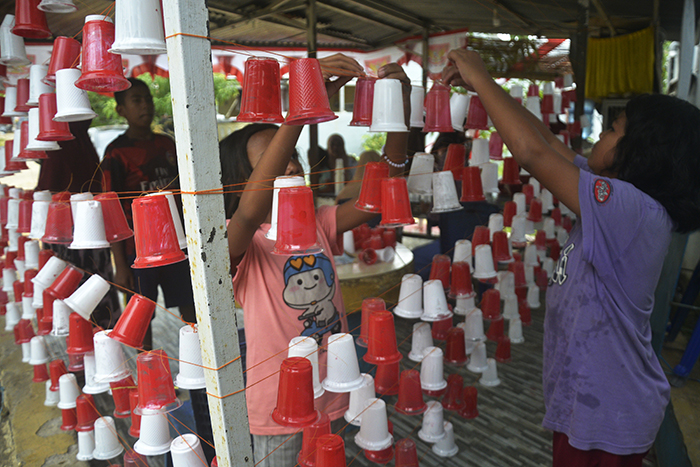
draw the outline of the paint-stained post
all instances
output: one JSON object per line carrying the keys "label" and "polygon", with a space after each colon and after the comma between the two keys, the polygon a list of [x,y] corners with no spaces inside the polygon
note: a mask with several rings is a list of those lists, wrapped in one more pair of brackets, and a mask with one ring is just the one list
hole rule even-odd
{"label": "paint-stained post", "polygon": [[[163,3],[167,44],[180,183],[183,192],[200,192],[222,187],[215,110],[210,41],[204,38],[208,36],[208,15],[205,0],[170,0]],[[182,194],[184,216],[203,362],[206,367],[218,368],[240,356],[229,260],[223,199],[222,195]],[[253,461],[240,358],[217,371],[205,370],[207,392],[220,397],[209,396],[209,402],[213,431],[219,466],[253,466]],[[202,37],[184,36],[177,33],[189,34]],[[236,395],[220,398],[239,391]]]}

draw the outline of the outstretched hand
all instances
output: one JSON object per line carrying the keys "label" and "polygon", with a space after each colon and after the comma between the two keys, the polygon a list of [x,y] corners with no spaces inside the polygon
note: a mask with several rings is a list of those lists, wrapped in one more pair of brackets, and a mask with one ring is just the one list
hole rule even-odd
{"label": "outstretched hand", "polygon": [[[326,88],[329,98],[333,96],[338,92],[340,88],[355,77],[364,75],[364,69],[357,61],[340,53],[320,59],[319,60],[322,70],[323,77],[326,82]],[[337,79],[330,81],[333,76],[337,76]]]}
{"label": "outstretched hand", "polygon": [[480,55],[476,52],[464,49],[452,49],[447,56],[451,63],[442,70],[442,77],[445,84],[464,87],[469,90],[474,91],[474,82],[480,78],[486,77],[491,78]]}

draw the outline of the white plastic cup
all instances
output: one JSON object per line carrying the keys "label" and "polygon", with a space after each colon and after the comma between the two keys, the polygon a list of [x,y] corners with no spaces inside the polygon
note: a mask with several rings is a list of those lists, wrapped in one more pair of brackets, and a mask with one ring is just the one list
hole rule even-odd
{"label": "white plastic cup", "polygon": [[[119,342],[108,337],[108,334],[111,330],[97,332],[93,337],[96,368],[95,381],[101,383],[106,383],[119,381],[130,375],[130,371],[126,361],[126,358]],[[54,303],[54,311],[56,304],[61,301],[57,300]]]}
{"label": "white plastic cup", "polygon": [[467,323],[463,322],[457,324],[456,327],[460,328],[464,331],[465,337],[464,342],[465,340],[465,352],[468,356],[469,355],[471,354],[475,346],[477,341],[469,339],[466,336],[466,324]]}
{"label": "white plastic cup", "polygon": [[540,196],[541,186],[540,182],[536,178],[532,177],[529,179],[529,183],[533,188],[533,197],[537,198]]}
{"label": "white plastic cup", "polygon": [[184,232],[184,228],[175,201],[173,193],[169,191],[162,191],[160,192],[154,193],[146,196],[160,196],[164,195],[168,201],[169,206],[173,222],[178,240],[179,247],[181,250],[187,248],[187,241],[186,236]]}
{"label": "white plastic cup", "polygon": [[497,370],[497,365],[496,360],[492,358],[487,358],[487,369],[483,372],[482,376],[479,381],[480,384],[489,387],[494,387],[500,385],[501,381],[498,377]]}
{"label": "white plastic cup", "polygon": [[29,363],[31,359],[31,342],[21,343],[22,357],[22,362],[25,363]]}
{"label": "white plastic cup", "polygon": [[471,159],[470,159],[469,166],[480,166],[489,162],[490,161],[489,144],[489,140],[481,138],[477,138],[472,141]]}
{"label": "white plastic cup", "polygon": [[110,244],[107,242],[106,237],[102,209],[102,205],[99,201],[91,200],[77,203],[77,215],[74,221],[74,229],[73,240],[69,247],[71,249],[91,249],[108,248]]}
{"label": "white plastic cup", "polygon": [[293,357],[301,357],[306,358],[312,363],[312,373],[314,392],[314,397],[317,398],[321,397],[325,392],[320,382],[320,377],[318,361],[318,345],[315,339],[308,337],[298,336],[291,339],[289,343],[288,358]]}
{"label": "white plastic cup", "polygon": [[555,265],[555,261],[552,258],[548,257],[543,260],[542,265],[542,269],[546,272],[548,280],[550,277],[551,279],[554,269]]}
{"label": "white plastic cup", "polygon": [[73,0],[42,0],[40,4],[38,5],[38,9],[46,12],[53,13],[60,13],[62,14],[71,13],[77,10],[77,6],[74,5]]}
{"label": "white plastic cup", "polygon": [[22,299],[22,319],[32,320],[36,317],[36,313],[33,304],[33,296],[27,296],[23,294]]}
{"label": "white plastic cup", "polygon": [[369,131],[372,132],[407,132],[408,130],[405,124],[402,89],[402,83],[397,79],[380,79],[375,82],[373,100],[372,122]]}
{"label": "white plastic cup", "polygon": [[5,331],[13,331],[14,326],[20,321],[21,317],[20,311],[15,302],[12,301],[6,304],[5,327]]}
{"label": "white plastic cup", "polygon": [[[17,88],[15,87],[5,86],[5,101],[4,110],[2,116],[5,117],[22,117],[27,115],[26,112],[20,112],[14,110],[16,106],[17,96]],[[17,136],[17,132],[19,128],[15,129],[15,134],[14,138],[16,143],[19,145],[20,140]],[[0,41],[2,41],[3,30],[0,27]],[[0,46],[0,51],[4,52],[4,47]]]}
{"label": "white plastic cup", "polygon": [[524,342],[524,339],[522,331],[522,323],[519,317],[511,319],[509,323],[509,327],[508,336],[512,344],[519,344]]}
{"label": "white plastic cup", "polygon": [[472,276],[477,279],[490,279],[494,278],[498,275],[495,270],[491,246],[487,244],[478,245],[475,250],[475,270]]}
{"label": "white plastic cup", "polygon": [[53,303],[53,327],[50,334],[53,336],[67,336],[69,333],[69,316],[72,310],[61,300],[56,299]]}
{"label": "white plastic cup", "polygon": [[473,264],[472,259],[472,244],[470,240],[466,239],[456,240],[453,255],[453,262],[467,262],[471,268]]}
{"label": "white plastic cup", "polygon": [[15,24],[15,19],[14,15],[6,14],[0,27],[0,63],[9,66],[18,66],[27,65],[31,63],[27,56],[23,38],[12,33],[11,30]]}
{"label": "white plastic cup", "polygon": [[49,388],[51,388],[51,381],[48,379],[45,383],[46,390],[45,391],[45,398],[44,405],[48,407],[55,407],[58,403],[60,399],[59,391],[53,391]]}
{"label": "white plastic cup", "polygon": [[405,274],[402,278],[399,296],[399,300],[393,311],[395,315],[403,318],[410,319],[420,318],[423,313],[423,281],[420,275],[414,274]]}
{"label": "white plastic cup", "polygon": [[375,251],[380,261],[385,263],[389,263],[393,262],[394,258],[395,258],[396,252],[394,248],[390,246],[387,246],[383,248]]}
{"label": "white plastic cup", "polygon": [[496,232],[502,231],[504,227],[504,222],[503,215],[499,213],[494,213],[489,216],[488,226],[490,234],[490,240],[493,241],[493,234]]}
{"label": "white plastic cup", "polygon": [[74,373],[66,373],[59,377],[59,389],[60,401],[58,404],[58,409],[72,409],[76,408],[76,400],[81,392],[76,380]]}
{"label": "white plastic cup", "polygon": [[180,388],[192,390],[205,388],[204,368],[202,366],[202,361],[199,337],[196,326],[185,325],[180,328],[179,335],[179,372],[175,379],[175,385]]}
{"label": "white plastic cup", "polygon": [[17,278],[16,269],[12,268],[3,268],[3,286],[2,290],[5,292],[13,292],[13,285]]}
{"label": "white plastic cup", "polygon": [[38,269],[39,265],[39,250],[40,252],[39,242],[33,240],[25,242],[24,246],[25,254],[25,267],[28,269]]}
{"label": "white plastic cup", "polygon": [[467,94],[461,94],[454,92],[450,99],[450,105],[451,121],[453,129],[459,132],[463,131],[469,103],[471,97]]}
{"label": "white plastic cup", "polygon": [[567,231],[563,227],[559,226],[555,228],[556,232],[556,239],[560,246],[561,247],[563,247],[566,242],[567,242],[569,235]]}
{"label": "white plastic cup", "polygon": [[[281,176],[276,178],[273,184],[273,196],[271,216],[271,227],[265,235],[265,237],[271,240],[277,240],[278,209],[279,192],[281,188],[288,188],[293,187],[306,186],[304,178],[300,176]],[[354,249],[354,243],[350,242],[350,246]],[[344,243],[346,251],[348,247],[348,243]],[[352,233],[352,230],[346,232]]]}
{"label": "white plastic cup", "polygon": [[108,292],[110,288],[110,284],[97,274],[94,274],[63,302],[72,310],[79,314],[84,319],[90,322],[90,316],[100,302]]}
{"label": "white plastic cup", "polygon": [[12,196],[8,201],[7,212],[7,222],[5,226],[6,229],[18,229],[19,213],[19,205],[21,200]]}
{"label": "white plastic cup", "polygon": [[535,284],[528,285],[527,297],[527,301],[528,305],[531,309],[535,309],[541,307],[540,298],[540,291],[539,287]]}
{"label": "white plastic cup", "polygon": [[522,100],[523,96],[523,87],[520,85],[512,85],[510,89],[510,94],[513,98]]}
{"label": "white plastic cup", "polygon": [[51,256],[46,263],[32,280],[35,285],[40,285],[45,289],[51,286],[55,280],[67,266],[67,263],[55,256]]}
{"label": "white plastic cup", "polygon": [[539,261],[535,244],[529,242],[525,247],[523,254],[523,262],[525,266],[539,266]]}
{"label": "white plastic cup", "polygon": [[512,244],[516,247],[520,247],[525,246],[527,240],[525,236],[526,226],[527,221],[525,215],[517,215],[512,218],[512,222],[510,239]]}
{"label": "white plastic cup", "polygon": [[359,370],[359,365],[354,345],[354,341],[351,335],[347,333],[332,334],[328,340],[328,344],[327,377],[323,380],[322,385],[325,390],[335,393],[348,393],[360,387],[363,383],[364,379]]}
{"label": "white plastic cup", "polygon": [[89,192],[84,192],[80,193],[75,193],[70,196],[71,213],[74,226],[78,217],[78,205],[82,204],[85,201],[93,200],[94,198],[93,194]]}
{"label": "white plastic cup", "polygon": [[411,352],[410,350],[408,357],[411,361],[422,362],[425,349],[433,346],[433,343],[431,327],[428,323],[422,322],[418,322],[413,325]]}
{"label": "white plastic cup", "polygon": [[39,95],[47,93],[54,93],[54,88],[44,83],[43,80],[48,71],[48,66],[44,65],[31,65],[29,77],[30,81],[29,97],[27,101],[27,105],[38,106],[39,104]]}
{"label": "white plastic cup", "polygon": [[456,303],[454,309],[454,314],[458,315],[465,316],[472,310],[476,308],[475,301],[475,294],[467,297],[460,298],[456,298]]}
{"label": "white plastic cup", "polygon": [[92,110],[87,92],[75,86],[75,82],[81,75],[81,70],[74,68],[67,68],[56,71],[56,83],[57,111],[54,117],[54,121],[59,122],[71,122],[89,120],[94,118],[98,115]]}
{"label": "white plastic cup", "polygon": [[484,333],[483,322],[483,312],[478,308],[474,308],[465,316],[465,339],[475,341],[483,341],[487,338]]}
{"label": "white plastic cup", "polygon": [[30,341],[31,347],[31,358],[29,362],[30,365],[40,365],[45,364],[49,362],[49,357],[48,352],[45,341],[43,336],[33,336]]}
{"label": "white plastic cup", "polygon": [[167,52],[164,36],[164,29],[161,3],[157,0],[121,0],[116,4],[115,15],[115,39],[108,52],[115,54],[148,55],[163,54]]}
{"label": "white plastic cup", "polygon": [[457,211],[463,209],[462,205],[460,204],[452,171],[433,172],[432,176],[433,200],[433,208],[431,212],[435,214]]}
{"label": "white plastic cup", "polygon": [[393,440],[393,436],[389,433],[388,426],[388,421],[385,401],[372,397],[365,402],[360,430],[355,437],[355,442],[360,448],[372,451],[380,451],[391,447]]}
{"label": "white plastic cup", "polygon": [[[534,266],[530,265],[526,265],[524,266],[524,270],[525,280],[527,285],[535,285]],[[538,251],[538,255],[539,257],[539,253]]]}
{"label": "white plastic cup", "polygon": [[495,162],[487,161],[479,166],[481,170],[480,174],[484,193],[499,194],[498,181],[498,166]]}
{"label": "white plastic cup", "polygon": [[515,202],[516,206],[516,216],[518,215],[522,215],[526,213],[526,198],[525,194],[521,193],[515,193],[513,196],[513,202]]}
{"label": "white plastic cup", "polygon": [[28,113],[29,114],[28,125],[28,141],[26,149],[30,151],[49,151],[60,150],[61,148],[56,141],[40,141],[36,139],[40,130],[40,125],[39,121],[40,119],[39,112],[40,112],[38,108],[31,108]]}
{"label": "white plastic cup", "polygon": [[516,297],[515,292],[515,277],[513,272],[509,271],[503,271],[503,273],[499,280],[498,287],[500,294],[501,299],[505,302],[507,298]]}
{"label": "white plastic cup", "polygon": [[455,442],[454,435],[454,429],[451,422],[445,421],[444,424],[444,437],[437,441],[432,447],[432,452],[441,457],[454,457],[459,451],[459,449]]}
{"label": "white plastic cup", "polygon": [[419,86],[412,86],[411,95],[411,107],[410,126],[413,128],[424,128],[424,109],[425,91],[423,87]]}
{"label": "white plastic cup", "polygon": [[423,305],[424,311],[420,318],[422,321],[433,322],[442,320],[453,316],[447,305],[447,301],[443,285],[441,281],[436,279],[437,280],[430,280],[425,282],[423,289]]}
{"label": "white plastic cup", "polygon": [[547,213],[554,209],[553,200],[553,196],[551,192],[544,187],[541,191],[539,198],[541,199],[542,203],[542,209],[543,213]]}
{"label": "white plastic cup", "polygon": [[419,438],[424,441],[430,443],[435,443],[445,436],[444,425],[444,417],[442,404],[438,401],[427,401],[427,410],[424,412],[423,417],[422,426],[418,433]]}
{"label": "white plastic cup", "polygon": [[170,450],[172,458],[172,463],[173,467],[192,467],[200,465],[205,458],[202,447],[197,435],[190,433],[186,433],[177,437],[172,441]]}
{"label": "white plastic cup", "polygon": [[110,389],[109,383],[98,383],[95,381],[96,363],[94,352],[89,352],[83,355],[85,384],[82,390],[83,393],[95,395],[96,394],[101,394],[109,391]]}
{"label": "white plastic cup", "polygon": [[444,377],[443,370],[443,351],[438,347],[431,347],[426,348],[423,353],[423,359],[421,363],[420,378],[422,390],[439,391],[447,387],[447,382]]}
{"label": "white plastic cup", "polygon": [[374,379],[370,374],[363,374],[364,381],[362,386],[350,393],[349,404],[349,409],[345,412],[344,417],[347,422],[355,426],[361,426],[362,417],[365,407],[366,401],[376,396],[375,390]]}
{"label": "white plastic cup", "polygon": [[172,440],[169,431],[169,423],[166,414],[156,414],[152,415],[141,415],[140,435],[138,440],[134,445],[134,450],[138,453],[145,456],[153,456],[165,454],[170,451]]}
{"label": "white plastic cup", "polygon": [[[18,280],[22,283],[24,283],[24,274],[26,269],[25,262],[24,260],[15,259],[14,262],[15,268],[17,272]],[[15,301],[19,301],[19,297],[15,297]]]}
{"label": "white plastic cup", "polygon": [[32,307],[35,309],[42,308],[43,306],[43,293],[44,289],[41,285],[34,284],[34,295],[32,299]]}
{"label": "white plastic cup", "polygon": [[21,126],[16,127],[14,131],[14,140],[15,144],[13,144],[11,161],[12,160],[18,160],[18,157],[20,152],[20,148],[21,144],[20,145],[22,131]]}
{"label": "white plastic cup", "polygon": [[525,102],[525,108],[529,111],[539,119],[541,120],[542,116],[540,98],[539,96],[528,96]]}
{"label": "white plastic cup", "polygon": [[95,447],[94,429],[89,431],[78,432],[78,452],[75,458],[80,461],[89,461],[93,459],[93,454]]}
{"label": "white plastic cup", "polygon": [[472,351],[470,361],[466,368],[473,373],[481,373],[485,372],[488,368],[486,349],[485,342],[478,342]]}
{"label": "white plastic cup", "polygon": [[507,320],[519,319],[519,315],[518,306],[517,296],[507,296],[504,302],[503,314],[503,318]]}
{"label": "white plastic cup", "polygon": [[545,236],[547,240],[556,240],[556,227],[554,219],[550,217],[546,217],[543,222],[543,229],[545,232]]}
{"label": "white plastic cup", "polygon": [[413,158],[407,181],[407,186],[409,194],[418,195],[432,195],[432,175],[434,167],[434,157],[432,154],[422,153],[416,153]]}
{"label": "white plastic cup", "polygon": [[[352,230],[346,230],[343,235],[343,242],[344,250],[348,255],[355,256],[356,252],[354,242],[354,234]],[[273,199],[273,211],[274,209],[274,197]],[[271,228],[266,235],[270,234]],[[275,235],[276,237],[276,232]]]}
{"label": "white plastic cup", "polygon": [[93,458],[100,460],[106,460],[114,458],[123,452],[123,448],[119,441],[113,418],[108,416],[97,418],[94,425],[95,441],[95,448],[93,452]]}

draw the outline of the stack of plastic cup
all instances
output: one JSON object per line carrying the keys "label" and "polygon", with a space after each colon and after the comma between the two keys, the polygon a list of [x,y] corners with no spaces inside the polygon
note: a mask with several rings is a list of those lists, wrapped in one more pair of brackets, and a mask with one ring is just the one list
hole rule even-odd
{"label": "stack of plastic cup", "polygon": [[454,429],[451,422],[445,421],[444,424],[444,436],[433,445],[432,448],[433,453],[441,457],[454,457],[459,451],[459,447],[455,444],[454,435]]}
{"label": "stack of plastic cup", "polygon": [[138,405],[138,392],[137,388],[129,389],[129,399],[131,415],[131,426],[129,430],[129,435],[136,438],[140,437],[140,432],[141,416],[137,414],[134,410]]}
{"label": "stack of plastic cup", "polygon": [[285,360],[281,363],[277,405],[272,414],[272,419],[278,424],[283,426],[300,428],[311,424],[318,420],[320,414],[314,407],[314,394],[311,362],[307,359],[302,357],[292,357]]}
{"label": "stack of plastic cup", "polygon": [[307,187],[280,188],[277,227],[277,237],[272,253],[285,255],[300,254],[314,254],[324,251],[317,240],[315,213],[312,190]]}
{"label": "stack of plastic cup", "polygon": [[322,381],[322,385],[325,390],[336,393],[343,393],[350,392],[360,387],[363,383],[364,379],[360,372],[352,336],[349,334],[334,334],[329,337],[328,346],[327,377]]}
{"label": "stack of plastic cup", "polygon": [[70,196],[68,193],[64,192],[53,195],[52,200],[49,206],[46,222],[45,234],[42,238],[43,243],[58,244],[70,244],[72,240],[72,231],[73,223],[70,205],[67,201]]}
{"label": "stack of plastic cup", "polygon": [[138,441],[133,445],[136,452],[145,456],[155,456],[164,454],[170,451],[172,439],[169,433],[169,422],[166,414],[156,414],[154,415],[143,415],[141,418],[140,435]]}
{"label": "stack of plastic cup", "polygon": [[339,118],[331,110],[323,79],[320,63],[315,58],[303,58],[294,60],[290,63],[289,82],[289,112],[285,120],[286,124],[293,125],[316,124]]}
{"label": "stack of plastic cup", "polygon": [[297,187],[301,187],[305,186],[304,178],[299,176],[281,176],[276,178],[274,182],[273,199],[271,215],[271,228],[265,235],[265,237],[271,240],[277,240],[277,229],[279,205],[279,193],[281,188]]}
{"label": "stack of plastic cup", "polygon": [[180,388],[187,389],[201,389],[205,388],[204,370],[202,366],[202,361],[199,337],[196,325],[186,325],[180,328],[179,335],[179,372],[175,379],[175,385]]}
{"label": "stack of plastic cup", "polygon": [[[99,383],[106,383],[118,381],[129,375],[130,373],[123,350],[118,342],[109,338],[108,331],[99,331],[93,336],[96,366],[95,381]],[[149,382],[151,377],[148,377]]]}
{"label": "stack of plastic cup", "polygon": [[350,392],[349,406],[347,411],[345,412],[344,417],[347,422],[355,426],[360,426],[366,401],[375,397],[375,382],[373,377],[368,374],[363,374],[363,382],[360,387]]}
{"label": "stack of plastic cup", "polygon": [[[163,349],[138,354],[137,360],[139,404],[135,410],[140,415],[162,414],[170,412],[180,407],[183,403],[176,396],[167,356]],[[110,382],[122,380],[124,376],[120,378],[113,378]],[[98,370],[99,368],[99,357],[98,359]]]}
{"label": "stack of plastic cup", "polygon": [[432,213],[443,213],[457,211],[463,209],[458,199],[456,187],[454,181],[452,172],[448,170],[434,173],[432,182],[433,190],[433,206]]}
{"label": "stack of plastic cup", "polygon": [[108,52],[114,54],[151,55],[167,53],[164,37],[162,4],[157,0],[121,0],[116,6],[115,14],[116,22],[114,42]]}
{"label": "stack of plastic cup", "polygon": [[485,343],[483,342],[477,342],[477,343],[472,352],[469,364],[467,366],[468,370],[474,373],[481,373],[485,372],[488,368]]}
{"label": "stack of plastic cup", "polygon": [[426,112],[425,121],[423,132],[450,132],[454,131],[452,124],[452,118],[450,108],[450,88],[441,84],[436,81],[431,89],[425,96],[425,108]]}
{"label": "stack of plastic cup", "polygon": [[449,102],[450,106],[451,120],[452,126],[454,130],[460,132],[463,130],[470,98],[468,94],[461,94],[456,92],[452,94]]}
{"label": "stack of plastic cup", "polygon": [[434,165],[434,157],[432,154],[420,153],[416,153],[413,158],[407,181],[408,190],[411,195],[432,195],[432,176]]}
{"label": "stack of plastic cup", "polygon": [[412,86],[411,95],[411,107],[410,126],[413,128],[424,128],[424,104],[425,90],[419,86]]}
{"label": "stack of plastic cup", "polygon": [[477,166],[481,166],[490,162],[488,147],[488,140],[479,138],[473,140],[472,144],[472,148],[471,157],[469,163],[471,167]]}
{"label": "stack of plastic cup", "polygon": [[479,97],[475,93],[471,93],[465,128],[470,129],[487,130],[489,129],[488,122],[488,116]]}
{"label": "stack of plastic cup", "polygon": [[143,347],[143,340],[150,324],[150,322],[155,311],[156,303],[145,297],[137,294],[133,294],[127,305],[114,327],[109,337],[130,347],[139,348]]}
{"label": "stack of plastic cup", "polygon": [[[42,141],[37,138],[40,131],[40,109],[36,108],[29,109],[29,112],[27,145],[23,149],[31,153],[26,155],[24,152],[20,155],[20,158],[34,159],[47,158],[46,154],[42,152],[47,151],[60,150],[61,148],[56,141]],[[23,135],[22,140],[24,140],[24,129],[22,135]],[[34,152],[37,154],[30,154]]]}
{"label": "stack of plastic cup", "polygon": [[370,398],[365,403],[360,430],[355,437],[355,443],[360,447],[366,450],[373,451],[378,451],[386,449],[392,445],[393,437],[389,432],[388,427],[388,421],[386,411],[386,404],[382,399]]}
{"label": "stack of plastic cup", "polygon": [[345,456],[346,458],[344,442],[341,436],[334,434],[326,434],[318,437],[316,444],[316,465],[320,467],[323,466],[335,466],[344,467],[346,464]]}
{"label": "stack of plastic cup", "polygon": [[429,401],[427,409],[423,416],[423,422],[418,434],[419,438],[428,443],[434,443],[445,437],[444,425],[443,408],[440,402],[436,401]]}
{"label": "stack of plastic cup", "polygon": [[124,90],[129,88],[131,84],[124,78],[121,55],[117,54],[110,54],[107,49],[113,44],[115,37],[115,27],[112,21],[108,16],[94,15],[87,15],[85,19],[83,31],[81,66],[82,75],[74,84],[79,88],[87,91],[104,92],[115,92]]}
{"label": "stack of plastic cup", "polygon": [[[31,62],[27,57],[26,51],[23,38],[11,31],[15,25],[15,16],[10,14],[6,14],[0,26],[0,50],[2,51],[0,55],[0,61],[3,65],[14,66],[29,65]],[[9,87],[5,90],[13,89]]]}
{"label": "stack of plastic cup", "polygon": [[130,398],[130,391],[137,388],[135,383],[131,375],[128,375],[127,377],[119,381],[109,383],[115,407],[113,415],[116,418],[129,418],[131,413]]}
{"label": "stack of plastic cup", "polygon": [[86,91],[77,87],[74,83],[81,77],[81,70],[74,68],[66,68],[62,69],[58,69],[55,74],[57,95],[57,111],[53,120],[60,122],[70,122],[88,120],[93,118],[97,115],[91,108],[88,96]]}
{"label": "stack of plastic cup", "polygon": [[303,429],[302,447],[297,457],[298,464],[303,467],[316,467],[316,442],[320,436],[331,434],[330,420],[327,414],[321,413],[319,420],[309,426]]}
{"label": "stack of plastic cup", "polygon": [[503,150],[504,142],[499,133],[495,131],[491,133],[489,140],[489,154],[491,160],[503,160]]}
{"label": "stack of plastic cup", "polygon": [[372,114],[372,121],[369,132],[404,132],[408,130],[405,124],[402,89],[402,85],[400,81],[396,79],[380,79],[375,83],[373,99]]}
{"label": "stack of plastic cup", "polygon": [[360,194],[355,204],[355,208],[369,212],[381,212],[381,185],[383,180],[389,177],[389,167],[386,163],[380,162],[369,162],[365,168]]}
{"label": "stack of plastic cup", "polygon": [[424,321],[431,322],[443,320],[452,316],[452,312],[448,309],[446,297],[443,287],[442,282],[438,280],[430,280],[425,282],[423,294],[424,311],[420,318]]}
{"label": "stack of plastic cup", "polygon": [[149,268],[177,263],[187,258],[180,248],[171,210],[166,196],[146,196],[133,200],[132,205],[134,236],[137,256],[132,267],[137,268]]}
{"label": "stack of plastic cup", "polygon": [[95,439],[95,449],[93,453],[93,458],[100,460],[106,460],[114,458],[123,452],[123,448],[119,441],[113,418],[107,416],[98,418],[94,423]]}
{"label": "stack of plastic cup", "polygon": [[452,263],[451,282],[451,286],[449,290],[449,296],[453,298],[466,298],[473,297],[475,294],[471,281],[470,264],[464,261],[460,261],[458,262]]}
{"label": "stack of plastic cup", "polygon": [[479,167],[473,166],[463,168],[463,174],[462,195],[460,199],[461,202],[476,202],[485,200],[484,191]]}
{"label": "stack of plastic cup", "polygon": [[396,315],[403,318],[412,319],[420,318],[423,313],[423,309],[422,305],[423,301],[423,282],[421,277],[416,274],[407,274],[402,277],[399,300],[393,311]]}
{"label": "stack of plastic cup", "polygon": [[421,389],[427,394],[433,396],[438,396],[443,394],[447,386],[447,383],[443,375],[443,350],[437,347],[429,347],[424,350],[423,359],[421,363]]}
{"label": "stack of plastic cup", "polygon": [[441,402],[444,409],[459,412],[466,406],[463,398],[463,388],[464,384],[462,376],[457,374],[453,374],[448,377],[448,386],[447,391]]}
{"label": "stack of plastic cup", "polygon": [[398,227],[415,224],[411,209],[406,179],[398,177],[382,180],[381,190],[382,218],[380,224],[385,227]]}
{"label": "stack of plastic cup", "polygon": [[[308,359],[312,366],[312,377],[314,392],[314,398],[321,397],[325,391],[320,382],[318,363],[318,345],[315,339],[308,337],[299,336],[291,339],[289,343],[288,358],[295,357],[302,357]],[[184,354],[182,350],[182,330],[189,326],[185,326],[181,331],[181,346],[180,357],[182,360]],[[202,375],[201,384],[201,388],[204,388],[203,369],[200,369]],[[197,353],[199,356],[199,343],[197,343]],[[187,389],[198,389],[196,388],[186,388],[188,387],[177,385]],[[201,355],[198,363],[201,365]],[[178,379],[175,383],[179,383]]]}
{"label": "stack of plastic cup", "polygon": [[432,334],[430,324],[419,322],[413,325],[412,340],[412,345],[411,350],[408,356],[411,361],[422,362],[425,349],[433,346]]}
{"label": "stack of plastic cup", "polygon": [[82,390],[84,394],[101,394],[107,392],[110,388],[109,383],[98,383],[95,381],[96,363],[94,352],[89,352],[83,355],[84,361],[84,366],[85,384]]}

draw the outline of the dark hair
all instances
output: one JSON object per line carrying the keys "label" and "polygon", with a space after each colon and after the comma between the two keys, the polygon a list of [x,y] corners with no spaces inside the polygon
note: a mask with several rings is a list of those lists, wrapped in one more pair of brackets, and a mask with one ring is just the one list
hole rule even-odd
{"label": "dark hair", "polygon": [[431,151],[432,154],[436,154],[439,149],[446,148],[451,144],[464,144],[467,140],[467,139],[463,132],[451,132],[447,133],[440,133],[433,144]]}
{"label": "dark hair", "polygon": [[676,231],[686,233],[700,228],[700,110],[689,103],[674,97],[657,94],[646,94],[628,101],[625,111],[626,119],[625,135],[616,144],[616,152],[611,169],[617,173],[617,178],[630,183],[662,204],[675,224]]}
{"label": "dark hair", "polygon": [[125,90],[116,92],[114,92],[114,98],[118,106],[119,105],[124,105],[127,93],[132,89],[139,86],[142,86],[150,92],[150,89],[147,83],[137,78],[131,77],[127,79],[131,84],[131,86]]}
{"label": "dark hair", "polygon": [[278,127],[273,124],[261,124],[257,123],[248,125],[232,133],[224,139],[220,141],[219,145],[222,174],[221,181],[224,188],[224,198],[226,215],[227,219],[231,217],[236,210],[238,205],[239,199],[238,193],[232,193],[232,191],[241,191],[244,183],[248,180],[253,170],[247,152],[247,145],[251,137],[259,132],[272,129],[276,130]]}

